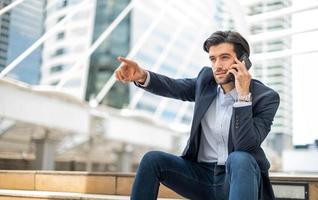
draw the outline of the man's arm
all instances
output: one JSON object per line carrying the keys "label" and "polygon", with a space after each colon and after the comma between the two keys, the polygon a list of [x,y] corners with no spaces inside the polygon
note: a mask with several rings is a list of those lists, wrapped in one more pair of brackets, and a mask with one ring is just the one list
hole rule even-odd
{"label": "man's arm", "polygon": [[234,151],[244,151],[251,152],[258,148],[259,148],[271,129],[271,126],[275,115],[279,105],[279,94],[271,90],[269,90],[263,94],[255,105],[254,114],[252,109],[252,105],[248,106],[240,107],[233,107],[233,120],[231,126],[232,139],[234,146]]}
{"label": "man's arm", "polygon": [[115,72],[116,79],[124,83],[133,82],[139,87],[143,88],[147,91],[151,92],[155,94],[167,97],[172,98],[178,99],[186,101],[195,101],[195,94],[196,78],[190,79],[173,79],[166,76],[147,71],[139,66],[138,63],[130,59],[125,58],[121,57],[117,57],[121,64]]}
{"label": "man's arm", "polygon": [[148,71],[148,73],[147,71],[148,76],[145,80],[145,82],[143,83],[134,82],[136,86],[137,86],[144,89],[149,92],[165,97],[179,99],[185,101],[195,101],[195,92],[196,78],[174,79],[163,75]]}

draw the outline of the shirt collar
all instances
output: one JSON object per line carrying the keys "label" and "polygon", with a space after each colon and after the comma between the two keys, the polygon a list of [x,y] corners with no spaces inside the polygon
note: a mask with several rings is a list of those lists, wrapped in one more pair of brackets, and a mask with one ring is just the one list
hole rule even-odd
{"label": "shirt collar", "polygon": [[234,88],[229,92],[225,94],[224,94],[223,90],[219,84],[217,90],[218,97],[220,101],[221,105],[225,106],[228,105],[232,105],[235,101],[237,98],[237,92],[235,88]]}

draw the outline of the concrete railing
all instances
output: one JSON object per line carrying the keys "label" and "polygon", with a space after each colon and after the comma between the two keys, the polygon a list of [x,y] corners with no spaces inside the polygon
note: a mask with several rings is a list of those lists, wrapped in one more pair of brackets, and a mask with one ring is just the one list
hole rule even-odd
{"label": "concrete railing", "polygon": [[[0,170],[0,200],[22,199],[105,199],[129,199],[130,192],[134,177],[134,173],[100,173],[78,172],[41,171],[16,171]],[[318,200],[318,175],[300,174],[285,174],[271,173],[271,179],[276,197],[281,200],[285,199],[312,200]],[[162,185],[160,185],[159,198],[182,199],[179,195]],[[36,195],[37,193],[42,195]],[[91,195],[94,194],[94,198]]]}
{"label": "concrete railing", "polygon": [[318,174],[297,174],[275,173],[271,173],[270,178],[272,183],[276,198],[279,199],[285,200],[289,199],[308,200],[318,200]]}

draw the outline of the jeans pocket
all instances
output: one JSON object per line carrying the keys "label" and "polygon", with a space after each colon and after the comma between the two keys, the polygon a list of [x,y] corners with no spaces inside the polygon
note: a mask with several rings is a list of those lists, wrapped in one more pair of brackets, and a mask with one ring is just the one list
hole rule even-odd
{"label": "jeans pocket", "polygon": [[221,175],[214,176],[213,183],[213,189],[214,195],[216,200],[224,200],[225,198],[224,184],[225,182],[225,174],[219,174]]}

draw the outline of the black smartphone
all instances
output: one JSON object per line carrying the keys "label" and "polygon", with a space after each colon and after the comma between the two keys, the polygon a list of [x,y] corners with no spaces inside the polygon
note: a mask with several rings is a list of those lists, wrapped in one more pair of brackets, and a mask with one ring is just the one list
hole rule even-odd
{"label": "black smartphone", "polygon": [[248,71],[252,65],[252,64],[246,53],[243,53],[243,54],[240,58],[239,60],[242,62],[244,61],[245,65]]}
{"label": "black smartphone", "polygon": [[[242,53],[244,54],[238,59],[242,62],[244,61],[245,65],[248,71],[252,65],[252,64],[246,53]],[[234,75],[232,74],[230,74],[230,80],[234,81],[235,79]]]}

